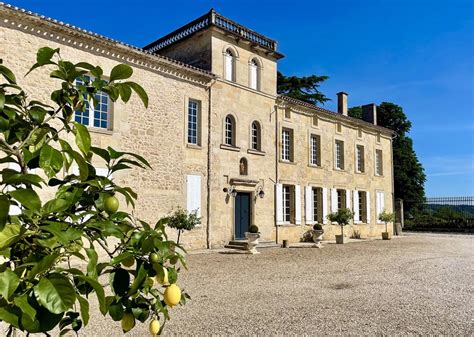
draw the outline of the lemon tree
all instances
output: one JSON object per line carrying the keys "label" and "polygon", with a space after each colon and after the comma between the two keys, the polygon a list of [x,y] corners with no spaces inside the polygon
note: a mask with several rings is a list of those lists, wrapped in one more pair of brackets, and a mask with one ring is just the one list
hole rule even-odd
{"label": "lemon tree", "polygon": [[[115,172],[132,168],[151,169],[146,159],[136,154],[92,146],[88,128],[73,121],[75,111],[85,111],[89,104],[95,104],[98,92],[107,93],[112,101],[122,100],[126,104],[135,93],[147,108],[149,98],[141,85],[129,80],[134,72],[129,65],[117,64],[105,78],[101,68],[85,62],[75,63],[62,59],[59,50],[45,47],[38,50],[36,62],[30,71],[47,66],[51,77],[57,81],[57,89],[52,92],[50,102],[33,101],[17,83],[14,73],[0,61],[0,320],[9,325],[8,335],[12,335],[16,329],[30,333],[47,332],[59,326],[62,335],[72,330],[77,332],[92,319],[89,314],[91,294],[97,297],[101,313],[120,324],[124,332],[132,330],[137,322],[150,321],[150,332],[157,335],[169,318],[168,308],[186,301],[188,295],[182,292],[176,284],[180,267],[185,266],[184,251],[176,242],[167,239],[165,228],[169,219],[161,219],[152,225],[133,216],[137,194],[129,187],[118,185],[110,176]],[[99,176],[91,163],[101,160],[108,171],[106,176]],[[51,200],[40,199],[40,190],[46,188],[55,192]],[[83,261],[84,268],[71,267],[73,259]],[[107,259],[99,261],[98,247],[106,252]],[[104,285],[110,286],[111,296],[105,296]],[[125,200],[126,205],[120,205],[119,198]],[[161,284],[153,282],[155,278],[161,279]],[[71,169],[73,165],[79,168],[77,172]]]}

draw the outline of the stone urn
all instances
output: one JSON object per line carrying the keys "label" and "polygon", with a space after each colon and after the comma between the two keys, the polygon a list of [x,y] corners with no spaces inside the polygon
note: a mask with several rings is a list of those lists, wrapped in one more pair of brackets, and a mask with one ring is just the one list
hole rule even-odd
{"label": "stone urn", "polygon": [[385,240],[389,240],[391,239],[390,234],[389,232],[382,232],[382,239]]}
{"label": "stone urn", "polygon": [[245,235],[248,241],[247,245],[247,249],[250,254],[259,254],[259,253],[256,248],[259,243],[260,233],[258,233],[246,232]]}
{"label": "stone urn", "polygon": [[313,229],[312,232],[312,238],[315,243],[317,248],[322,248],[322,247],[321,243],[324,232],[323,230],[317,230]]}

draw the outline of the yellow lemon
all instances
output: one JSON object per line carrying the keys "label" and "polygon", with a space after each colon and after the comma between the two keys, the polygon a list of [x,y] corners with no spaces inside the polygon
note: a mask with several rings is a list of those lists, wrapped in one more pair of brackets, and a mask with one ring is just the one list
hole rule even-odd
{"label": "yellow lemon", "polygon": [[159,265],[156,265],[155,271],[157,272],[156,279],[159,284],[164,285],[168,285],[169,283],[168,275],[168,271],[166,268]]}
{"label": "yellow lemon", "polygon": [[135,325],[135,319],[132,313],[125,313],[121,321],[121,325],[124,332],[127,332],[131,330]]}
{"label": "yellow lemon", "polygon": [[160,329],[160,322],[157,320],[155,319],[151,321],[149,325],[149,330],[152,336],[157,336],[158,333]]}
{"label": "yellow lemon", "polygon": [[171,284],[171,285],[167,287],[164,293],[164,300],[167,305],[171,307],[173,307],[179,303],[181,298],[181,289],[175,284]]}

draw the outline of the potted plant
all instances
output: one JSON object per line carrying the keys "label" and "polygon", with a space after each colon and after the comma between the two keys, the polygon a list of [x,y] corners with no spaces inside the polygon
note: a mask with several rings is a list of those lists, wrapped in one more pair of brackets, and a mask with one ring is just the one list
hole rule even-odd
{"label": "potted plant", "polygon": [[245,235],[248,241],[247,248],[249,253],[253,254],[257,254],[259,253],[256,249],[257,246],[259,242],[260,235],[258,226],[254,225],[249,226],[249,231],[245,233]]}
{"label": "potted plant", "polygon": [[168,221],[168,226],[177,230],[178,234],[176,243],[179,245],[181,235],[185,230],[189,231],[193,229],[201,223],[201,218],[197,216],[197,211],[189,212],[179,207],[173,212],[173,214],[166,218]]}
{"label": "potted plant", "polygon": [[322,247],[321,244],[322,238],[324,231],[321,224],[317,223],[313,225],[312,236],[313,240],[316,244],[316,247],[320,248]]}
{"label": "potted plant", "polygon": [[382,239],[385,240],[389,240],[391,239],[390,234],[388,231],[388,224],[389,222],[393,222],[395,218],[394,213],[392,213],[386,212],[385,208],[380,214],[378,218],[381,221],[385,223],[385,232],[382,232]]}
{"label": "potted plant", "polygon": [[328,221],[335,222],[341,226],[341,235],[336,235],[336,243],[339,244],[343,244],[344,242],[344,234],[343,230],[344,226],[348,225],[353,217],[354,214],[350,209],[346,208],[341,208],[336,212],[330,213],[327,217]]}

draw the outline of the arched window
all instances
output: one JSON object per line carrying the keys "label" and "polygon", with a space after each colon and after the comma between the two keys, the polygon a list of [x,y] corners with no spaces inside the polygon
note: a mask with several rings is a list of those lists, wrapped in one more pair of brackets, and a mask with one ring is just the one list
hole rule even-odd
{"label": "arched window", "polygon": [[248,163],[246,158],[241,158],[240,160],[239,167],[239,171],[240,175],[248,175]]}
{"label": "arched window", "polygon": [[260,151],[261,149],[261,131],[260,124],[256,121],[255,120],[252,124],[251,129],[251,149],[254,150]]}
{"label": "arched window", "polygon": [[224,76],[225,79],[231,81],[235,81],[235,56],[231,49],[227,49],[224,56],[225,63]]}
{"label": "arched window", "polygon": [[227,115],[225,119],[225,126],[224,139],[225,145],[234,146],[235,146],[235,120],[232,115]]}
{"label": "arched window", "polygon": [[250,62],[249,67],[249,86],[251,89],[258,90],[260,89],[260,68],[258,63],[256,59],[252,59]]}

